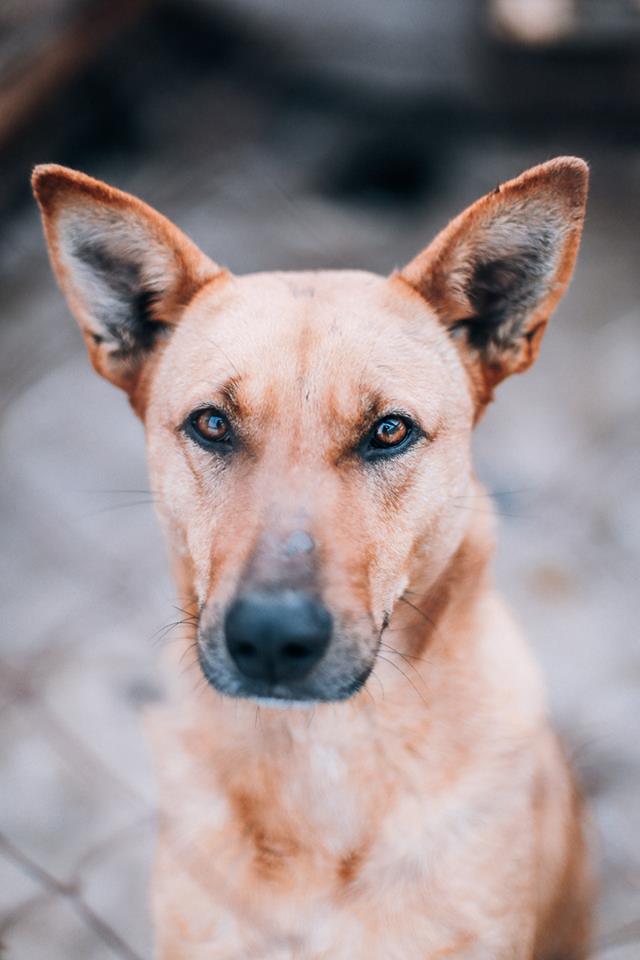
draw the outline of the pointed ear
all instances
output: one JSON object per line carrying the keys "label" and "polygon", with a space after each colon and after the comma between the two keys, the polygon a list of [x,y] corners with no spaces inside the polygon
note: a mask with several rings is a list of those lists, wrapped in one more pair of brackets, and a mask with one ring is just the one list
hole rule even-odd
{"label": "pointed ear", "polygon": [[33,189],[40,206],[51,262],[59,284],[83,332],[94,368],[106,378],[130,392],[134,389],[143,361],[159,338],[166,335],[179,320],[183,309],[202,286],[221,272],[176,226],[138,199],[78,172],[55,165],[36,166],[32,180]]}
{"label": "pointed ear", "polygon": [[579,158],[563,157],[530,169],[517,178],[500,186],[459,215],[438,237],[401,272],[400,276],[425,298],[456,340],[483,403],[490,399],[493,387],[507,375],[525,370],[536,358],[548,319],[568,285],[577,254],[584,217],[588,183],[588,166]]}

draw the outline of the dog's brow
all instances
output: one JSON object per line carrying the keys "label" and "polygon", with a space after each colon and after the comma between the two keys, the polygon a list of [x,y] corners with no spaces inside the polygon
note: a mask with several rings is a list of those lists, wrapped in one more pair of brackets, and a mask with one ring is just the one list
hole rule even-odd
{"label": "dog's brow", "polygon": [[384,397],[377,393],[370,393],[368,394],[364,394],[361,400],[361,415],[363,418],[374,417],[385,405]]}
{"label": "dog's brow", "polygon": [[238,397],[238,392],[240,384],[240,377],[232,377],[224,384],[220,390],[220,394],[222,398],[225,409],[234,414],[237,418],[241,418],[246,412]]}
{"label": "dog's brow", "polygon": [[378,393],[370,393],[362,395],[360,406],[360,413],[355,425],[355,429],[358,434],[366,432],[374,421],[382,415],[387,409],[387,404],[384,398]]}

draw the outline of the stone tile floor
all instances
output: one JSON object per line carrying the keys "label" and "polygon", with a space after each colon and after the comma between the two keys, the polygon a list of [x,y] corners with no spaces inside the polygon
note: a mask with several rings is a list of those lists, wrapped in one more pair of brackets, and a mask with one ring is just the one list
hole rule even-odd
{"label": "stone tile floor", "polygon": [[[142,707],[161,690],[156,664],[158,630],[174,617],[175,598],[147,490],[142,434],[123,397],[91,373],[78,335],[50,275],[34,209],[27,209],[4,229],[0,300],[2,605],[0,762],[1,766],[0,933],[7,960],[106,960],[111,957],[151,958],[146,892],[153,839],[154,785],[140,724]],[[585,240],[573,287],[553,321],[537,368],[504,386],[477,434],[477,465],[501,515],[497,578],[527,630],[547,675],[552,706],[589,793],[596,819],[603,888],[597,960],[633,960],[640,955],[640,391],[640,151],[593,151],[593,189]],[[340,206],[313,191],[282,143],[267,154],[244,142],[212,165],[177,139],[153,160],[95,165],[90,171],[144,196],[171,216],[210,253],[237,270],[350,264],[384,272],[409,258],[457,210],[500,180],[557,151],[550,141],[520,147],[488,140],[461,146],[440,194],[407,210]],[[489,500],[469,508],[491,509]]]}

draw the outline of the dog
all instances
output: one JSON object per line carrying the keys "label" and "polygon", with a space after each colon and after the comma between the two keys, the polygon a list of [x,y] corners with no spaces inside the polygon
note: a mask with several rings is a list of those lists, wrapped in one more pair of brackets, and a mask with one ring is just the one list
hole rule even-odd
{"label": "dog", "polygon": [[[492,582],[493,521],[487,512],[454,508],[482,492],[470,462],[471,434],[500,381],[534,362],[550,315],[568,285],[579,245],[588,187],[588,166],[578,158],[561,156],[498,186],[451,222],[409,265],[385,278],[361,271],[278,272],[235,276],[205,256],[179,229],[140,200],[78,172],[55,165],[38,166],[32,176],[54,272],[84,335],[92,365],[125,392],[146,430],[150,476],[190,632],[177,656],[168,656],[169,693],[149,720],[160,792],[159,837],[152,892],[158,956],[162,960],[581,960],[587,956],[593,893],[582,801],[549,720],[539,671]],[[186,674],[179,656],[194,656]]]}

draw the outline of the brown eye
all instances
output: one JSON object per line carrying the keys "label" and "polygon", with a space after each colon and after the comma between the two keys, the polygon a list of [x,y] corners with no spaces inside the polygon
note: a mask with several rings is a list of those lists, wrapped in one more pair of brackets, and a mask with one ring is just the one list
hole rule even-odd
{"label": "brown eye", "polygon": [[229,445],[231,438],[231,429],[228,419],[220,412],[213,408],[207,408],[195,412],[188,419],[185,425],[186,430],[196,441],[205,446]]}
{"label": "brown eye", "polygon": [[373,433],[371,438],[373,446],[380,448],[388,448],[395,447],[402,443],[407,437],[409,433],[409,426],[407,422],[404,418],[396,417],[389,417],[379,421],[374,427]]}
{"label": "brown eye", "polygon": [[404,451],[423,435],[418,426],[408,417],[399,415],[389,414],[376,422],[361,443],[359,450],[362,457],[369,461],[391,457]]}

